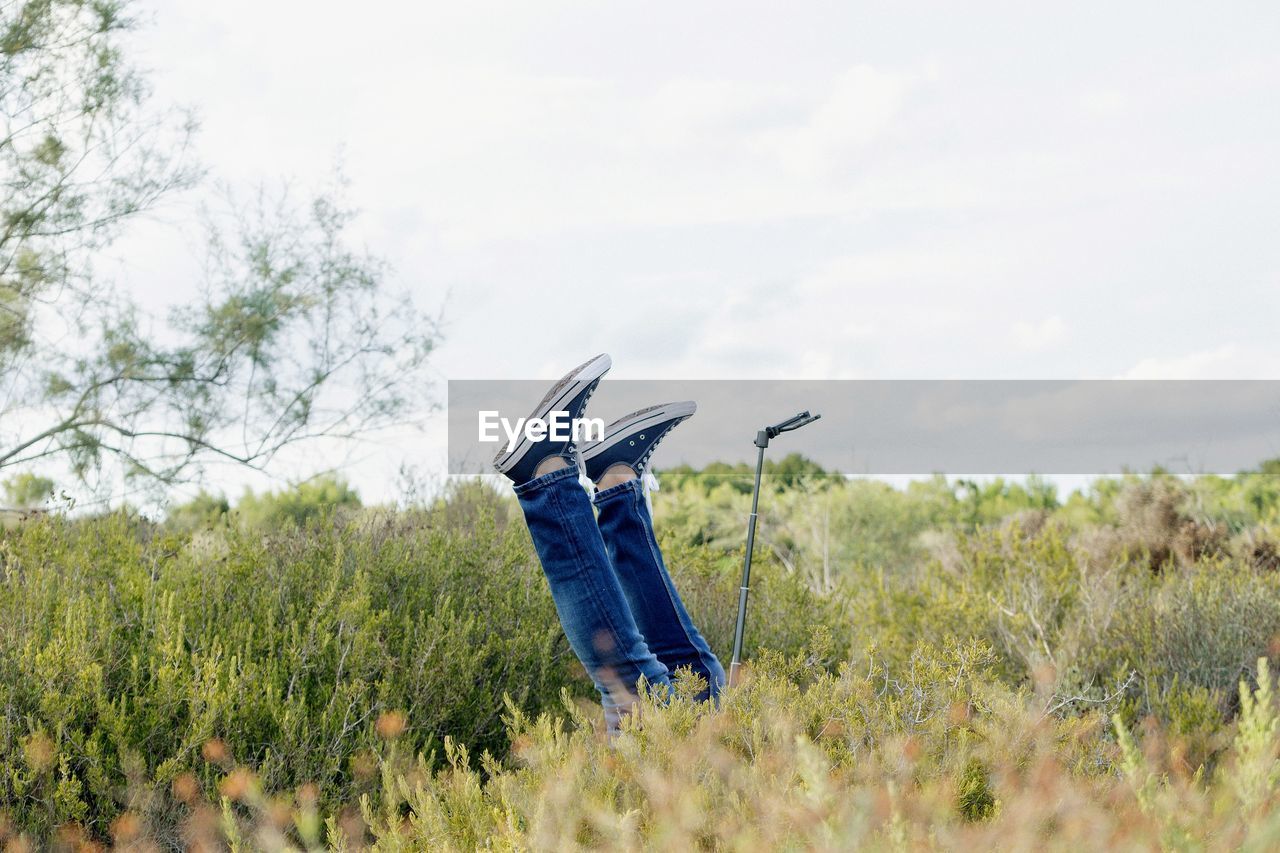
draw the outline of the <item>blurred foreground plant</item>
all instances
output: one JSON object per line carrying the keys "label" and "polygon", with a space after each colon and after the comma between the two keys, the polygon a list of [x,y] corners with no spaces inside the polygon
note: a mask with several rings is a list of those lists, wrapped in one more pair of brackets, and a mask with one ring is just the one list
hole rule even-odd
{"label": "blurred foreground plant", "polygon": [[[1161,731],[1151,727],[1138,742],[1118,718],[1112,727],[1101,713],[1065,720],[1042,715],[1031,694],[995,688],[986,676],[991,654],[980,644],[919,647],[903,672],[889,672],[873,662],[834,674],[808,663],[815,655],[768,655],[757,661],[744,685],[726,695],[720,709],[690,701],[696,686],[683,680],[672,698],[647,695],[621,735],[611,742],[569,694],[562,697],[563,711],[532,716],[508,701],[507,722],[514,749],[506,760],[484,753],[477,763],[465,746],[446,738],[442,760],[405,750],[399,715],[385,716],[377,726],[382,738],[363,769],[376,783],[355,802],[327,811],[318,809],[313,789],[269,793],[252,771],[230,764],[222,768],[218,784],[201,795],[185,776],[174,783],[184,843],[197,849],[420,850],[904,850],[1273,849],[1280,840],[1280,714],[1267,663],[1259,661],[1257,689],[1242,684],[1243,710],[1229,754],[1213,773],[1180,774]],[[158,841],[147,824],[131,811],[112,826],[117,839],[137,844]]]}

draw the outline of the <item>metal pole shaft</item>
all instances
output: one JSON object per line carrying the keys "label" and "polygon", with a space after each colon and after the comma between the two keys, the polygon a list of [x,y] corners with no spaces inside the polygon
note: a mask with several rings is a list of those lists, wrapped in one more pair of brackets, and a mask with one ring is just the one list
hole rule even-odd
{"label": "metal pole shaft", "polygon": [[767,438],[761,443],[759,437],[756,442],[759,447],[751,510],[748,526],[746,549],[741,583],[732,657],[727,683],[731,687],[735,685],[737,673],[740,667],[750,580],[750,573],[754,541],[758,515],[758,504],[762,469]]}

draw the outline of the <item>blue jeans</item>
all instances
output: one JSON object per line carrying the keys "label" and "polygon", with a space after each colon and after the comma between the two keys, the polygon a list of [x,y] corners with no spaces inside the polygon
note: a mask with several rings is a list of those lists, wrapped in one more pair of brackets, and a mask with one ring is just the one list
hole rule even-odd
{"label": "blue jeans", "polygon": [[716,699],[726,682],[723,668],[691,620],[663,562],[639,479],[634,479],[596,493],[592,500],[579,484],[577,468],[563,468],[514,487],[548,582],[560,620],[571,646],[599,690],[610,731],[616,731],[622,715],[634,705],[637,685],[641,678],[659,691],[669,688],[675,669],[688,666],[708,683],[700,698]]}

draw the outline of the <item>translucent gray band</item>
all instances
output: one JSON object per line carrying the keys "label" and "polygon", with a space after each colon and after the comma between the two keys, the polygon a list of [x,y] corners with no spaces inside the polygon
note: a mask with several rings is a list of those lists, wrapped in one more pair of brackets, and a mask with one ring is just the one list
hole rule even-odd
{"label": "translucent gray band", "polygon": [[[751,462],[756,451],[753,442],[759,429],[806,408],[824,417],[786,446],[829,468],[860,475],[995,474],[1101,475],[1163,467],[1177,473],[1234,473],[1280,455],[1280,380],[1173,381],[1163,380],[859,380],[825,381],[614,380],[604,379],[586,414],[607,420],[654,403],[691,398],[698,403],[698,413],[665,442],[657,465]],[[448,384],[448,457],[450,473],[485,473],[498,446],[479,442],[477,425],[481,409],[513,419],[525,417],[547,389],[548,381],[451,380]]]}

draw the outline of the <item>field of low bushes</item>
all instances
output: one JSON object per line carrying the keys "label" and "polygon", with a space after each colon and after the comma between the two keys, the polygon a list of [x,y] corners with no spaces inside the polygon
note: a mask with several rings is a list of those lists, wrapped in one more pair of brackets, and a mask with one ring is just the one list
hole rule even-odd
{"label": "field of low bushes", "polygon": [[[125,844],[138,849],[639,849],[1271,849],[1280,843],[1280,709],[1268,666],[1280,657],[1280,471],[1267,467],[1232,478],[1150,476],[1107,479],[1062,501],[1048,484],[931,480],[902,489],[832,475],[796,458],[770,469],[753,587],[747,677],[716,709],[689,701],[698,686],[681,681],[676,697],[651,697],[615,742],[605,738],[590,686],[564,640],[526,532],[510,497],[471,483],[424,507],[368,508],[342,489],[243,500],[238,507],[206,496],[155,521],[124,510],[95,518],[51,514],[25,519],[0,531],[0,839],[14,849]],[[736,468],[668,472],[654,502],[668,562],[695,618],[727,663],[749,486]]]}

